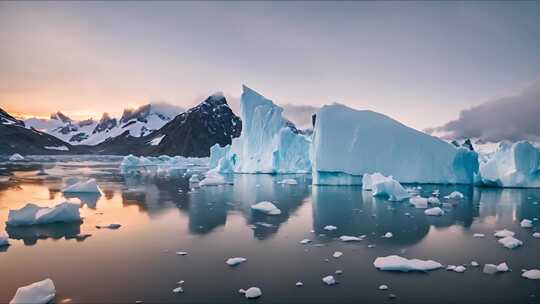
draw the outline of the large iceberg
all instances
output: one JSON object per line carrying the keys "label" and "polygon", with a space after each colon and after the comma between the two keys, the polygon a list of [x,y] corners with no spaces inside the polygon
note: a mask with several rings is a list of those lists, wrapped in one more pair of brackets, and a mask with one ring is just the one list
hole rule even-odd
{"label": "large iceberg", "polygon": [[240,103],[240,108],[242,123],[242,129],[241,136],[232,140],[232,145],[225,147],[214,146],[211,150],[210,164],[214,166],[222,173],[310,173],[311,165],[309,154],[310,139],[299,132],[293,124],[281,115],[284,109],[244,85]]}
{"label": "large iceberg", "polygon": [[313,180],[314,184],[331,184],[360,185],[362,181],[362,174],[378,172],[386,176],[390,176],[402,183],[455,183],[472,184],[478,171],[478,157],[477,153],[464,148],[458,148],[440,139],[410,128],[382,114],[367,110],[363,111],[355,110],[338,104],[321,107],[316,116],[311,156]]}
{"label": "large iceberg", "polygon": [[26,204],[23,208],[9,210],[8,219],[6,223],[7,226],[24,226],[55,223],[62,222],[73,222],[82,220],[79,211],[79,204],[76,204],[67,202],[63,202],[53,207],[41,207],[31,203]]}
{"label": "large iceberg", "polygon": [[526,141],[521,141],[513,144],[506,142],[501,142],[498,148],[495,152],[481,155],[480,168],[480,173],[478,179],[478,183],[482,185],[502,187],[540,187],[540,149],[535,147],[530,143]]}

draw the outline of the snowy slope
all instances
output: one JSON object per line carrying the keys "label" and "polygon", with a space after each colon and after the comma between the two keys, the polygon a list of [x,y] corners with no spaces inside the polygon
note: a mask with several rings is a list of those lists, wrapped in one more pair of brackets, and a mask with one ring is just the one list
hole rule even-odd
{"label": "snowy slope", "polygon": [[431,136],[408,127],[384,115],[370,111],[358,111],[342,105],[335,104],[329,106],[325,106],[318,111],[315,124],[312,149],[313,175],[313,183],[318,184],[361,184],[361,174],[379,172],[387,176],[393,176],[398,182],[447,183],[473,183],[475,174],[478,170],[477,154],[464,148],[458,148],[438,138]]}
{"label": "snowy slope", "polygon": [[219,166],[218,171],[222,172],[253,173],[289,173],[308,172],[312,169],[309,157],[309,150],[310,140],[296,129],[293,124],[282,116],[283,109],[250,88],[244,85],[240,105],[242,125],[242,131],[240,137],[233,139],[231,146],[222,148],[216,146],[211,149],[211,163]]}

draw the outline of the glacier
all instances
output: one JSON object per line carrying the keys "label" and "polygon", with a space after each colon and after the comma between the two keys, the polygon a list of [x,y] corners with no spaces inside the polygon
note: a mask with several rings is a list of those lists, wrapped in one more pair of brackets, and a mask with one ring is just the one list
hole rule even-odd
{"label": "glacier", "polygon": [[210,165],[221,173],[308,173],[312,170],[309,154],[310,138],[300,133],[292,123],[283,117],[283,108],[275,104],[270,100],[244,85],[240,103],[240,115],[242,122],[242,131],[240,137],[233,139],[230,146],[223,147],[215,146],[211,148]]}
{"label": "glacier", "polygon": [[495,152],[491,153],[482,154],[480,158],[480,168],[477,180],[477,184],[486,186],[505,187],[523,187],[536,188],[540,187],[540,150],[527,141],[521,141],[514,143],[503,141]]}
{"label": "glacier", "polygon": [[324,185],[362,185],[362,175],[378,172],[386,176],[391,176],[401,183],[473,184],[478,171],[478,157],[477,153],[464,148],[458,148],[440,139],[410,128],[382,114],[367,110],[360,111],[338,104],[324,106],[317,112],[311,148],[311,153],[313,184]]}

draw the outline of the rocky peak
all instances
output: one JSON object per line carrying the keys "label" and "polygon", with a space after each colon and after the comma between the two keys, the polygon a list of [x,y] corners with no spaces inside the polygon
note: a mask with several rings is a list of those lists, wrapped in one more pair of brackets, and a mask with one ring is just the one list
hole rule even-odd
{"label": "rocky peak", "polygon": [[69,123],[72,122],[72,119],[62,113],[63,112],[57,111],[59,112],[53,113],[50,116],[51,119],[59,120],[65,123]]}
{"label": "rocky peak", "polygon": [[146,117],[150,114],[151,106],[152,105],[148,104],[140,107],[136,109],[125,109],[120,120],[121,124],[125,123],[133,119],[135,119],[142,122],[147,122]]}
{"label": "rocky peak", "polygon": [[94,129],[92,133],[93,134],[109,130],[117,126],[117,122],[116,118],[112,118],[108,113],[103,113],[103,115]]}

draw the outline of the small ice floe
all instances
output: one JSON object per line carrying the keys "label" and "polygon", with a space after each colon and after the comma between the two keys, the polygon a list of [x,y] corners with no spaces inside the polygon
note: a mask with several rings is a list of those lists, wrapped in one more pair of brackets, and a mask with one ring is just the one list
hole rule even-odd
{"label": "small ice floe", "polygon": [[304,239],[300,241],[300,244],[305,245],[311,242],[313,242],[309,239]]}
{"label": "small ice floe", "polygon": [[343,274],[343,270],[336,270],[335,273],[337,275],[342,275]]}
{"label": "small ice floe", "polygon": [[198,183],[200,182],[198,174],[193,174],[189,179],[189,183]]}
{"label": "small ice floe", "polygon": [[184,251],[179,251],[174,253],[177,255],[184,256],[186,256],[188,253]]}
{"label": "small ice floe", "polygon": [[384,285],[381,285],[377,288],[380,290],[388,290],[388,286],[383,284]]}
{"label": "small ice floe", "polygon": [[12,154],[9,158],[9,161],[21,161],[25,159],[22,155],[18,153],[16,153]]}
{"label": "small ice floe", "polygon": [[249,299],[253,299],[258,298],[261,296],[262,296],[262,292],[260,288],[256,287],[251,287],[246,290],[242,289],[241,289],[238,291],[242,294],[244,294],[245,298]]}
{"label": "small ice floe", "polygon": [[509,268],[505,262],[504,262],[497,265],[493,264],[485,264],[483,268],[483,273],[488,274],[494,274],[500,272],[508,272],[509,270]]}
{"label": "small ice floe", "polygon": [[464,197],[464,196],[461,192],[455,191],[449,194],[450,195],[445,196],[445,198],[450,199],[463,199]]}
{"label": "small ice floe", "polygon": [[344,235],[339,237],[341,241],[346,242],[350,242],[361,241],[364,239],[361,237],[350,236]]}
{"label": "small ice floe", "polygon": [[392,238],[393,236],[394,235],[390,232],[386,232],[382,237],[383,238]]}
{"label": "small ice floe", "polygon": [[226,181],[225,177],[218,172],[213,170],[207,172],[205,178],[203,179],[199,182],[199,186],[203,187],[204,186],[217,186],[221,185],[234,184],[231,182]]}
{"label": "small ice floe", "polygon": [[437,197],[433,196],[432,196],[427,199],[428,200],[428,204],[437,205],[439,205],[441,203],[439,199]]}
{"label": "small ice floe", "polygon": [[121,224],[115,223],[110,223],[112,224],[100,225],[96,225],[96,228],[101,229],[114,229],[112,230],[119,229],[121,226]]}
{"label": "small ice floe", "polygon": [[444,215],[444,211],[441,208],[437,207],[433,207],[435,208],[431,208],[424,211],[425,214],[429,216],[440,216]]}
{"label": "small ice floe", "polygon": [[415,208],[420,209],[426,209],[428,206],[428,199],[423,197],[417,196],[413,197],[411,197],[409,201],[412,206],[413,204]]}
{"label": "small ice floe", "polygon": [[337,227],[332,225],[325,225],[327,226],[323,227],[324,230],[329,231],[333,231],[337,229]]}
{"label": "small ice floe", "polygon": [[479,265],[479,263],[475,261],[473,261],[469,264],[473,267],[478,267]]}
{"label": "small ice floe", "polygon": [[3,247],[8,246],[10,245],[8,236],[3,233],[0,233],[0,248]]}
{"label": "small ice floe", "polygon": [[531,269],[533,270],[528,270],[523,272],[522,275],[522,277],[529,279],[536,280],[540,280],[540,270],[536,269]]}
{"label": "small ice floe", "polygon": [[473,234],[473,237],[478,238],[484,238],[485,236],[485,234],[480,233],[477,233]]}
{"label": "small ice floe", "polygon": [[268,201],[263,201],[258,203],[251,206],[251,209],[265,214],[268,215],[279,215],[281,214],[281,210],[277,208],[274,204]]}
{"label": "small ice floe", "polygon": [[246,261],[247,261],[247,259],[243,257],[234,257],[226,260],[226,264],[230,266],[236,266]]}
{"label": "small ice floe", "polygon": [[97,184],[95,178],[94,180],[93,178],[86,181],[82,181],[69,185],[62,190],[62,192],[67,193],[92,193],[101,194],[101,191]]}
{"label": "small ice floe", "polygon": [[455,271],[453,270],[457,267],[454,265],[448,265],[446,268],[446,270],[451,271]]}
{"label": "small ice floe", "polygon": [[498,238],[512,237],[516,234],[515,233],[509,230],[505,229],[501,230],[499,230],[494,233],[494,236]]}
{"label": "small ice floe", "polygon": [[326,285],[335,285],[336,283],[336,281],[334,277],[330,275],[323,277],[322,280]]}
{"label": "small ice floe", "polygon": [[533,223],[532,221],[527,219],[523,219],[520,223],[520,226],[523,228],[531,228],[533,227]]}
{"label": "small ice floe", "polygon": [[498,242],[504,246],[505,247],[510,249],[514,249],[515,248],[523,245],[523,242],[511,236],[507,236],[498,240]]}
{"label": "small ice floe", "polygon": [[333,257],[336,258],[340,258],[343,254],[343,253],[339,251],[335,251],[333,254]]}
{"label": "small ice floe", "polygon": [[464,266],[460,265],[458,266],[456,266],[453,270],[453,271],[458,273],[462,273],[466,271],[466,268]]}
{"label": "small ice floe", "polygon": [[10,302],[10,304],[46,304],[51,302],[54,300],[56,292],[55,287],[53,281],[49,278],[23,287],[18,288],[14,297]]}
{"label": "small ice floe", "polygon": [[531,235],[535,238],[540,238],[540,232],[536,232]]}
{"label": "small ice floe", "polygon": [[263,222],[256,222],[255,225],[256,225],[268,228],[273,227],[274,227],[274,225],[269,223]]}
{"label": "small ice floe", "polygon": [[431,260],[409,259],[404,258],[400,256],[394,255],[384,257],[377,257],[374,262],[374,266],[380,270],[387,271],[399,271],[403,272],[416,271],[425,271],[434,270],[442,268],[442,264],[438,262]]}
{"label": "small ice floe", "polygon": [[368,244],[368,246],[366,247],[370,248],[374,248],[377,246],[374,244]]}
{"label": "small ice floe", "polygon": [[304,285],[303,282],[299,281],[295,283],[295,286],[298,287],[302,287]]}
{"label": "small ice floe", "polygon": [[290,178],[286,179],[284,179],[278,182],[278,184],[291,185],[296,185],[298,184],[297,180]]}
{"label": "small ice floe", "polygon": [[8,219],[6,223],[7,226],[24,226],[62,222],[79,222],[82,220],[79,212],[79,204],[66,202],[55,205],[55,207],[40,207],[31,203],[26,204],[22,209],[13,209],[9,210]]}
{"label": "small ice floe", "polygon": [[182,293],[184,292],[182,287],[180,286],[175,288],[171,291],[176,294],[178,293]]}

